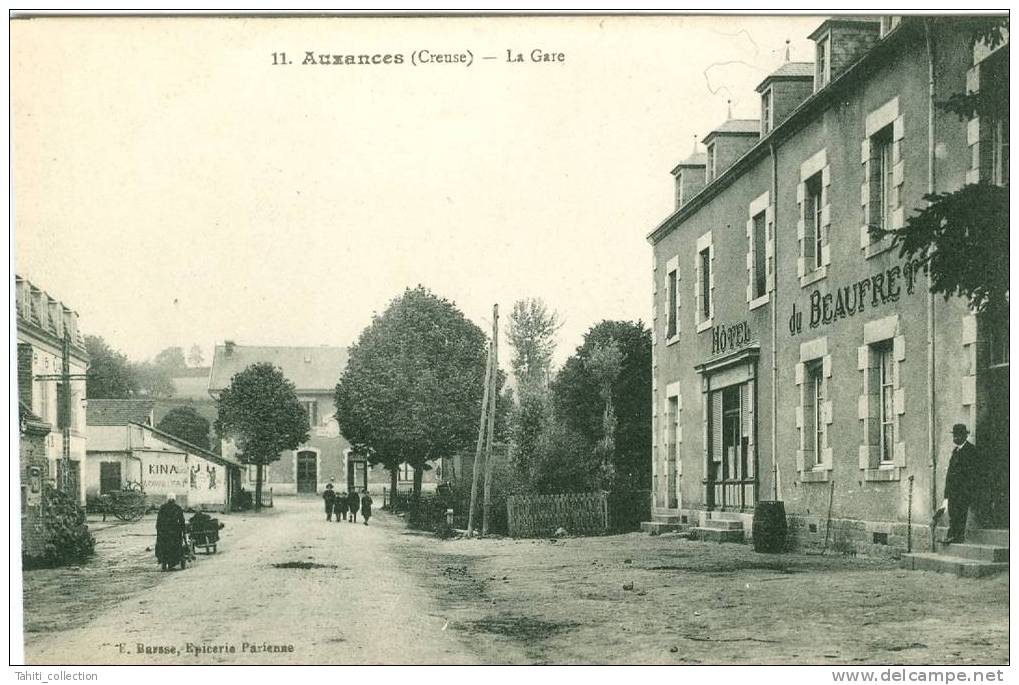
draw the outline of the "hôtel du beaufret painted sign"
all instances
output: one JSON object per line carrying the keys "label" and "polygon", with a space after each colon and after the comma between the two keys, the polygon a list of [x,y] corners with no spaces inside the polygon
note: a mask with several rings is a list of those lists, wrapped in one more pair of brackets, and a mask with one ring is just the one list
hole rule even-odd
{"label": "h\u00f4tel du beaufret painted sign", "polygon": [[[848,318],[865,311],[868,305],[873,308],[898,301],[903,294],[912,295],[915,291],[917,278],[924,270],[919,260],[909,260],[829,293],[822,294],[818,288],[809,294],[809,317],[805,320],[810,329],[828,325],[842,318]],[[794,336],[802,332],[804,327],[804,313],[794,304],[788,322],[789,334]]]}

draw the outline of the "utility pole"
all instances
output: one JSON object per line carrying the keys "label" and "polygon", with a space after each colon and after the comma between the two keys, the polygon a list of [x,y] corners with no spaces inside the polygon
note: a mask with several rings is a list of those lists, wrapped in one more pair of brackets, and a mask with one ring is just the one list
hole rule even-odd
{"label": "utility pole", "polygon": [[482,536],[488,535],[490,516],[490,501],[492,470],[492,450],[494,438],[494,426],[498,391],[497,387],[498,375],[498,303],[493,308],[492,357],[488,391],[489,397],[487,431],[487,439],[485,449],[485,469],[483,511]]}
{"label": "utility pole", "polygon": [[62,345],[61,374],[38,374],[33,379],[44,382],[56,381],[63,392],[58,392],[58,422],[62,431],[62,452],[58,467],[57,481],[59,489],[63,492],[74,495],[77,502],[77,493],[70,493],[70,440],[73,397],[71,390],[71,380],[87,380],[87,374],[70,374],[70,350],[71,344],[70,331],[64,330]]}
{"label": "utility pole", "polygon": [[473,536],[474,526],[474,514],[476,506],[481,457],[486,429],[486,421],[489,398],[489,383],[492,367],[492,345],[490,342],[487,356],[483,397],[479,426],[479,430],[472,474],[472,481],[471,494],[468,517],[468,537]]}

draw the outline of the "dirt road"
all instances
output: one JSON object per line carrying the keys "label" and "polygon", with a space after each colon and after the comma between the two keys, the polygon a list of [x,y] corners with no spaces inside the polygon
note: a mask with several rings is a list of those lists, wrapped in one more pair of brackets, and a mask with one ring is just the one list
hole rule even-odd
{"label": "dirt road", "polygon": [[444,541],[406,529],[402,520],[381,513],[370,526],[326,523],[318,499],[277,498],[278,507],[256,515],[230,515],[220,552],[183,571],[160,573],[152,554],[154,520],[98,531],[96,558],[80,568],[30,572],[25,575],[26,656],[30,664],[72,663],[399,664],[441,663],[694,664],[1003,664],[1008,660],[1008,574],[976,580],[898,569],[894,560],[796,554],[760,555],[747,545],[725,545],[637,534],[555,540],[461,539]]}
{"label": "dirt road", "polygon": [[[78,570],[31,571],[26,579],[26,659],[29,664],[221,664],[373,664],[474,663],[474,657],[446,626],[431,597],[393,556],[404,523],[384,515],[372,519],[371,525],[325,522],[318,499],[277,498],[277,508],[259,515],[228,515],[219,554],[200,558],[184,571],[161,572],[149,548],[154,545],[153,521],[97,531],[99,559]],[[62,618],[80,624],[67,629]]]}

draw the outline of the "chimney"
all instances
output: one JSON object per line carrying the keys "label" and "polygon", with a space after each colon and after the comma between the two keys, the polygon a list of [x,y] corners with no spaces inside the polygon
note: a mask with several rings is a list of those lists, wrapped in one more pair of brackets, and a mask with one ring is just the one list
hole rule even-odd
{"label": "chimney", "polygon": [[224,340],[225,356],[230,358],[233,354],[236,346],[235,341],[231,340]]}
{"label": "chimney", "polygon": [[835,17],[824,22],[808,37],[816,43],[814,90],[819,90],[835,79],[873,47],[881,37],[881,21],[874,17]]}
{"label": "chimney", "polygon": [[814,85],[814,64],[805,62],[786,62],[777,70],[764,79],[755,90],[761,94],[761,136],[767,135],[778,126],[805,100],[812,94]]}
{"label": "chimney", "polygon": [[717,178],[740,157],[758,142],[760,135],[760,120],[738,119],[730,119],[704,137],[704,142],[707,151],[706,156],[706,183],[711,183]]}

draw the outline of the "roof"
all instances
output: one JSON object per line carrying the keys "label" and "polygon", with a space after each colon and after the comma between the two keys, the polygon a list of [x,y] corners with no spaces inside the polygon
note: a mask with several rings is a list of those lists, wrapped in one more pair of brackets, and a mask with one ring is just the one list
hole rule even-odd
{"label": "roof", "polygon": [[862,79],[866,78],[877,70],[892,56],[901,55],[902,45],[909,40],[921,37],[919,17],[904,16],[897,30],[892,32],[858,58],[824,88],[818,90],[795,108],[792,113],[748,150],[719,176],[701,189],[682,206],[678,208],[647,235],[647,240],[654,245],[689,217],[743,174],[749,166],[770,152],[771,146],[779,145],[792,136],[821,111],[832,106]]}
{"label": "roof", "polygon": [[681,167],[700,166],[706,166],[707,153],[695,152],[677,164],[677,168]]}
{"label": "roof", "polygon": [[130,423],[149,424],[155,402],[150,399],[87,399],[86,424],[92,426],[124,426]]}
{"label": "roof", "polygon": [[27,404],[19,400],[19,423],[21,427],[21,432],[26,432],[40,434],[50,433],[51,425],[33,412]]}
{"label": "roof", "polygon": [[816,41],[826,30],[834,25],[850,26],[855,25],[866,25],[870,24],[879,29],[880,25],[880,19],[876,17],[870,16],[851,15],[849,16],[838,16],[827,19],[820,24],[807,38]]}
{"label": "roof", "polygon": [[130,422],[133,424],[149,431],[164,441],[174,444],[184,449],[189,452],[210,460],[235,466],[241,466],[241,462],[233,458],[217,454],[193,444],[178,437],[149,425]]}
{"label": "roof", "polygon": [[199,367],[186,367],[174,370],[171,374],[171,378],[209,377],[212,368],[208,366],[201,366]]}
{"label": "roof", "polygon": [[311,391],[333,391],[347,364],[348,348],[331,346],[305,347],[285,347],[245,346],[233,344],[228,354],[227,345],[217,345],[214,354],[209,386],[210,391],[217,391],[229,387],[233,376],[254,363],[267,362],[281,369],[286,377],[293,382],[298,390]]}
{"label": "roof", "polygon": [[757,119],[729,119],[706,135],[703,142],[706,143],[712,138],[719,134],[740,135],[753,135],[758,136],[760,133],[760,121]]}
{"label": "roof", "polygon": [[778,69],[767,76],[756,88],[757,92],[761,92],[765,85],[774,80],[813,80],[815,73],[815,65],[811,62],[786,62]]}

